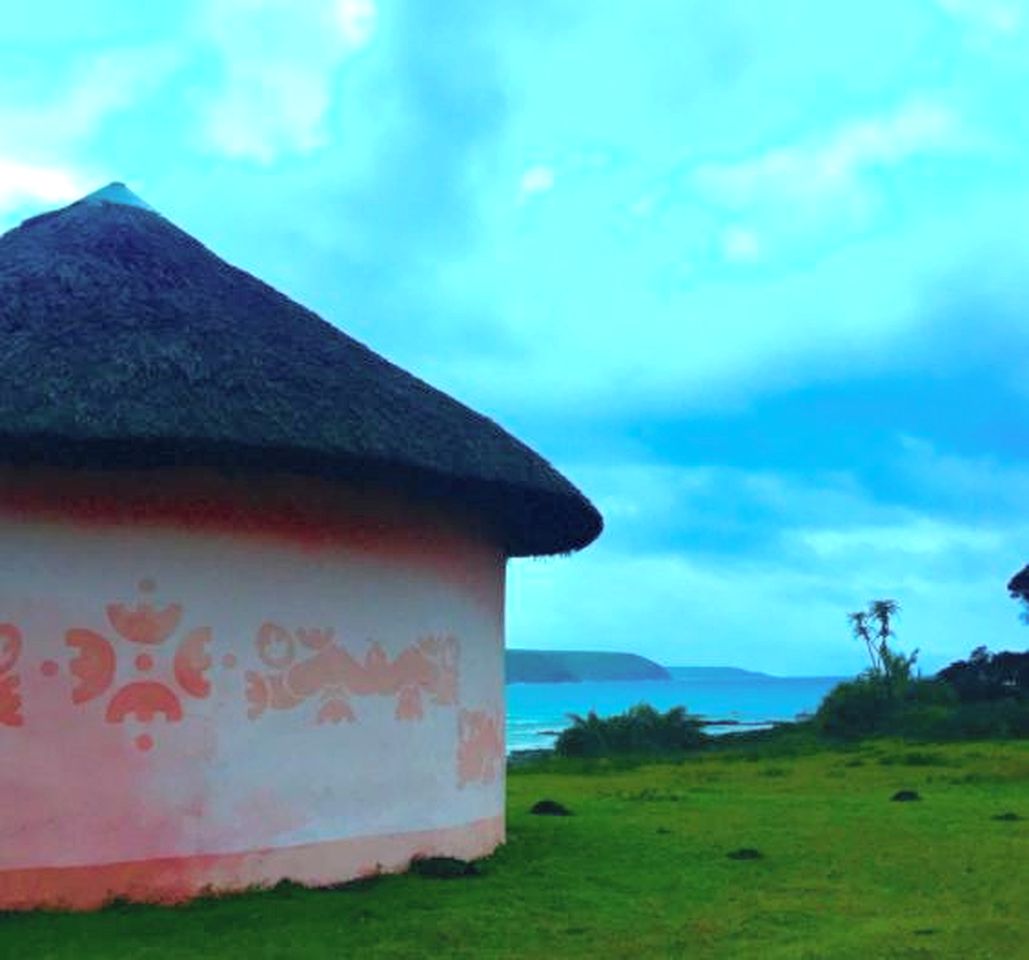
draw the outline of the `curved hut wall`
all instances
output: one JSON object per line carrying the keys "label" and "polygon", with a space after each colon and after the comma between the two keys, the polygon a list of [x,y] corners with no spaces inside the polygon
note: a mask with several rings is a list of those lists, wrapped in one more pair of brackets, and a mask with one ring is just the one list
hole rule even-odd
{"label": "curved hut wall", "polygon": [[325,884],[405,867],[414,855],[482,856],[503,841],[503,627],[504,553],[474,514],[451,507],[435,510],[388,495],[284,476],[242,482],[203,469],[113,473],[8,467],[0,478],[0,746],[0,792],[5,798],[5,841],[0,847],[0,908],[95,907],[114,897],[174,903],[208,889],[240,889],[289,879],[308,884]]}

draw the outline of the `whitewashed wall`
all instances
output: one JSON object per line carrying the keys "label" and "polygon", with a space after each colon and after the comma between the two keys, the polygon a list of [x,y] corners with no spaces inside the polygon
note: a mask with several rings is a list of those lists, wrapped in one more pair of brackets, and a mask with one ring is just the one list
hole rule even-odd
{"label": "whitewashed wall", "polygon": [[374,535],[349,536],[345,507],[333,517],[333,534],[318,540],[221,525],[182,526],[167,517],[146,524],[0,506],[0,907],[29,907],[47,902],[89,908],[114,895],[161,900],[182,899],[208,886],[236,888],[290,877],[305,883],[327,883],[405,866],[413,855],[439,853],[468,857],[486,854],[503,839],[503,556],[469,534],[418,529],[417,518]]}

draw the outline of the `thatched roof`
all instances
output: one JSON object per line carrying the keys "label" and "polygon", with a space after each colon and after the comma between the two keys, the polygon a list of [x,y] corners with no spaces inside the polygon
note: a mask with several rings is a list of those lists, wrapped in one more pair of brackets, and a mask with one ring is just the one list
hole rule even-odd
{"label": "thatched roof", "polygon": [[118,183],[67,207],[29,220],[0,239],[0,462],[132,469],[179,465],[283,471],[393,489],[415,498],[462,503],[485,516],[510,556],[548,554],[580,549],[600,534],[602,518],[586,498],[547,462],[494,423],[405,372],[259,280],[225,262],[140,201]]}

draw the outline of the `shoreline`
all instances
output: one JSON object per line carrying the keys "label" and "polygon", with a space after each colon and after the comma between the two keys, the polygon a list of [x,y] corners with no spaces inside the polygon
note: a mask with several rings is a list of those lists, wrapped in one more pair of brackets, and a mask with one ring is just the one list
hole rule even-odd
{"label": "shoreline", "polygon": [[[753,731],[771,729],[778,726],[795,723],[809,718],[803,714],[788,720],[783,719],[740,720],[731,718],[708,719],[700,718],[702,728],[713,736],[724,737],[736,731],[748,730]],[[521,757],[516,762],[525,762],[526,758],[551,754],[555,754],[554,745],[549,747],[529,746],[506,747],[506,755],[509,759],[514,756]],[[562,731],[549,727],[532,733],[534,738],[551,737],[555,741]]]}

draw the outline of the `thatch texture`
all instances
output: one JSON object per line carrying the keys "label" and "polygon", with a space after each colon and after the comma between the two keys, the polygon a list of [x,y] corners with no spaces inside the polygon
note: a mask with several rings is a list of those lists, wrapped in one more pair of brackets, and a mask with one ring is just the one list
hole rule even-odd
{"label": "thatch texture", "polygon": [[173,464],[285,471],[385,487],[419,498],[458,502],[486,516],[510,556],[546,554],[578,549],[598,536],[603,522],[592,504],[547,462],[492,422],[405,372],[249,274],[230,266],[157,213],[125,202],[107,202],[102,194],[30,220],[0,238],[0,462],[113,468],[160,467]]}

